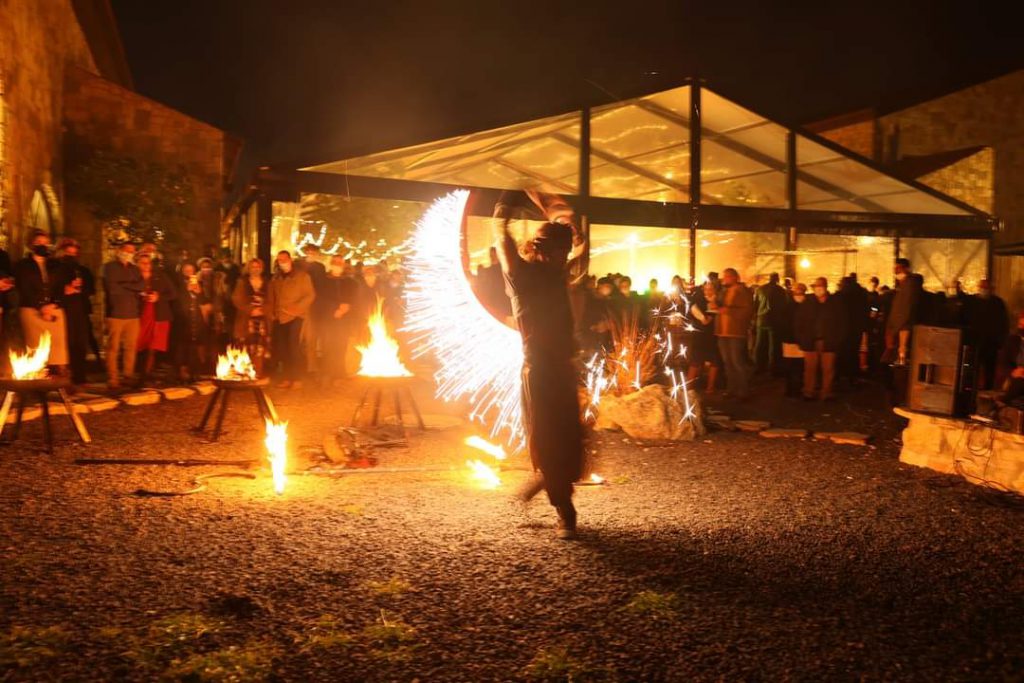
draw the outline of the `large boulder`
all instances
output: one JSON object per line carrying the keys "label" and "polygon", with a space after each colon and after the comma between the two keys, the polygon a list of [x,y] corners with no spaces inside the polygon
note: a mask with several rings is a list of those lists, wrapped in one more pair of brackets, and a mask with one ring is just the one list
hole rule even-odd
{"label": "large boulder", "polygon": [[654,441],[675,440],[693,440],[706,434],[701,399],[695,391],[688,391],[688,399],[693,415],[686,419],[686,403],[682,398],[676,399],[672,398],[670,390],[661,385],[653,384],[621,397],[606,395],[601,397],[596,424],[597,429],[613,430],[620,429],[633,439]]}

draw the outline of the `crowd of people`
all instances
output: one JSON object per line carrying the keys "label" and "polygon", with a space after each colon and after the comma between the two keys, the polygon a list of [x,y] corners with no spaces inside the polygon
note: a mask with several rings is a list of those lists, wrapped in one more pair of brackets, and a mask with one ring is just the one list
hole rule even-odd
{"label": "crowd of people", "polygon": [[[676,276],[664,291],[653,278],[644,293],[638,293],[628,275],[590,276],[572,291],[577,344],[587,356],[597,349],[614,350],[618,333],[635,328],[653,334],[664,332],[686,354],[670,353],[690,380],[712,396],[724,388],[724,395],[743,400],[749,396],[751,380],[759,376],[785,378],[785,395],[808,400],[826,400],[887,368],[908,364],[913,325],[922,324],[961,328],[975,359],[974,388],[984,390],[1019,384],[1024,390],[1024,354],[1018,350],[1024,315],[1012,336],[1008,309],[987,279],[979,282],[977,294],[966,294],[957,282],[954,296],[925,290],[923,277],[914,271],[906,258],[894,262],[894,288],[880,284],[879,277],[870,277],[865,288],[853,272],[834,284],[819,276],[806,284],[770,274],[765,282],[748,287],[733,268],[710,273],[702,284]],[[502,318],[508,315],[508,300],[501,288],[500,271],[494,264],[477,271],[478,293],[486,307]]]}
{"label": "crowd of people", "polygon": [[54,250],[48,232],[36,231],[29,236],[26,256],[13,264],[7,253],[0,250],[0,299],[3,305],[3,340],[6,347],[36,348],[44,331],[51,333],[50,370],[53,375],[69,377],[75,388],[81,388],[101,360],[110,390],[153,384],[187,382],[214,374],[217,358],[229,345],[246,349],[259,375],[276,374],[282,387],[299,387],[308,378],[336,385],[354,369],[353,344],[364,342],[368,334],[367,320],[380,300],[384,314],[396,328],[402,315],[402,272],[383,261],[370,266],[323,254],[315,245],[308,245],[297,259],[288,250],[277,253],[271,270],[257,257],[242,265],[235,262],[229,249],[204,248],[204,256],[194,260],[183,250],[173,262],[162,257],[155,244],[126,242],[117,246],[114,258],[103,265],[100,282],[106,335],[97,336],[93,308],[98,279],[80,260],[80,246],[74,239],[62,238]]}

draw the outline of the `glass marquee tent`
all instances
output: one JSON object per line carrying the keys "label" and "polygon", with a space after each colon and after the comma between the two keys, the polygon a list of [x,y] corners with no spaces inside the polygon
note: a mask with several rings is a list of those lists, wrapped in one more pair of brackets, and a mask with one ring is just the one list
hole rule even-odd
{"label": "glass marquee tent", "polygon": [[486,232],[482,225],[502,189],[540,188],[568,196],[590,235],[590,272],[621,272],[632,275],[636,289],[646,288],[648,278],[658,278],[664,288],[672,274],[697,277],[732,266],[750,283],[774,271],[800,279],[824,275],[833,283],[848,272],[891,278],[891,263],[896,254],[910,258],[930,289],[948,289],[958,279],[969,289],[988,273],[989,241],[997,224],[994,217],[917,182],[895,177],[878,165],[816,135],[769,120],[693,81],[675,89],[519,124],[294,170],[260,168],[247,196],[230,215],[233,243],[243,256],[269,256],[271,249],[292,248],[314,228],[343,235],[346,225],[331,225],[320,208],[332,197],[361,198],[380,223],[382,235],[388,222],[408,222],[409,211],[457,187],[476,190],[471,208],[470,246],[476,259],[486,255]]}

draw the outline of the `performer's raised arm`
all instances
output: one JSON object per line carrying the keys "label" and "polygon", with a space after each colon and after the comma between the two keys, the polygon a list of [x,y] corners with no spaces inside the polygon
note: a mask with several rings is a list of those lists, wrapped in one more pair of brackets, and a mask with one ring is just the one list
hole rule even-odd
{"label": "performer's raised arm", "polygon": [[494,245],[497,249],[498,259],[502,269],[506,273],[515,268],[522,259],[518,252],[518,247],[508,228],[509,222],[516,207],[513,196],[508,192],[503,192],[494,210],[492,222]]}

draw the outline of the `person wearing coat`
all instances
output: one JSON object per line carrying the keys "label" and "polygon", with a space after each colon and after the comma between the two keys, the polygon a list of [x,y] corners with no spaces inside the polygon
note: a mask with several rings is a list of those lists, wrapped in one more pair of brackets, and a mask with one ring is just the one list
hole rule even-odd
{"label": "person wearing coat", "polygon": [[264,273],[264,262],[258,258],[254,258],[249,261],[245,274],[237,280],[232,296],[232,303],[235,311],[233,333],[235,343],[245,349],[250,358],[258,377],[264,376],[266,361],[270,355],[270,328],[266,313],[266,304],[269,288],[269,279]]}
{"label": "person wearing coat", "polygon": [[[80,385],[87,381],[88,351],[93,340],[91,316],[92,308],[91,297],[96,293],[94,277],[90,269],[79,261],[80,244],[72,238],[63,238],[59,244],[57,254],[68,273],[70,286],[59,299],[65,312],[70,366],[73,385]],[[70,391],[76,391],[75,386]]]}
{"label": "person wearing coat", "polygon": [[923,278],[918,274],[912,272],[910,261],[904,258],[896,259],[894,270],[896,287],[889,304],[885,328],[885,351],[882,362],[894,362],[898,365],[906,364],[913,325],[919,322],[924,294],[923,289]]}
{"label": "person wearing coat", "polygon": [[63,296],[73,289],[69,270],[58,260],[51,258],[49,233],[36,229],[30,236],[28,244],[29,254],[15,264],[14,275],[18,298],[19,316],[27,348],[38,348],[43,332],[50,332],[51,346],[48,365],[54,366],[56,375],[67,375],[68,355],[65,314],[61,301]]}
{"label": "person wearing coat", "polygon": [[146,352],[143,369],[143,378],[152,377],[157,352],[166,353],[169,347],[171,322],[173,317],[172,302],[176,297],[176,289],[162,269],[155,266],[150,255],[141,255],[136,262],[142,277],[144,289],[140,296],[142,304],[140,314],[139,333],[136,346],[137,352]]}
{"label": "person wearing coat", "polygon": [[738,272],[732,268],[727,268],[722,273],[721,281],[722,285],[715,307],[711,308],[715,315],[715,335],[725,368],[729,396],[743,400],[749,396],[748,384],[751,372],[751,365],[747,349],[747,342],[752,320],[754,316],[754,306],[752,292],[739,278]]}
{"label": "person wearing coat", "polygon": [[819,276],[812,285],[813,296],[807,298],[798,308],[795,324],[795,334],[797,342],[804,353],[804,380],[803,395],[806,400],[813,400],[817,397],[826,401],[833,397],[836,355],[843,345],[848,328],[845,310],[840,300],[828,293],[827,280]]}
{"label": "person wearing coat", "polygon": [[279,385],[283,388],[300,388],[306,360],[301,346],[303,326],[315,299],[315,293],[310,275],[303,269],[296,268],[288,251],[280,251],[276,257],[277,271],[270,283],[266,309],[266,314],[271,324],[272,354],[272,365],[280,365],[282,378]]}

